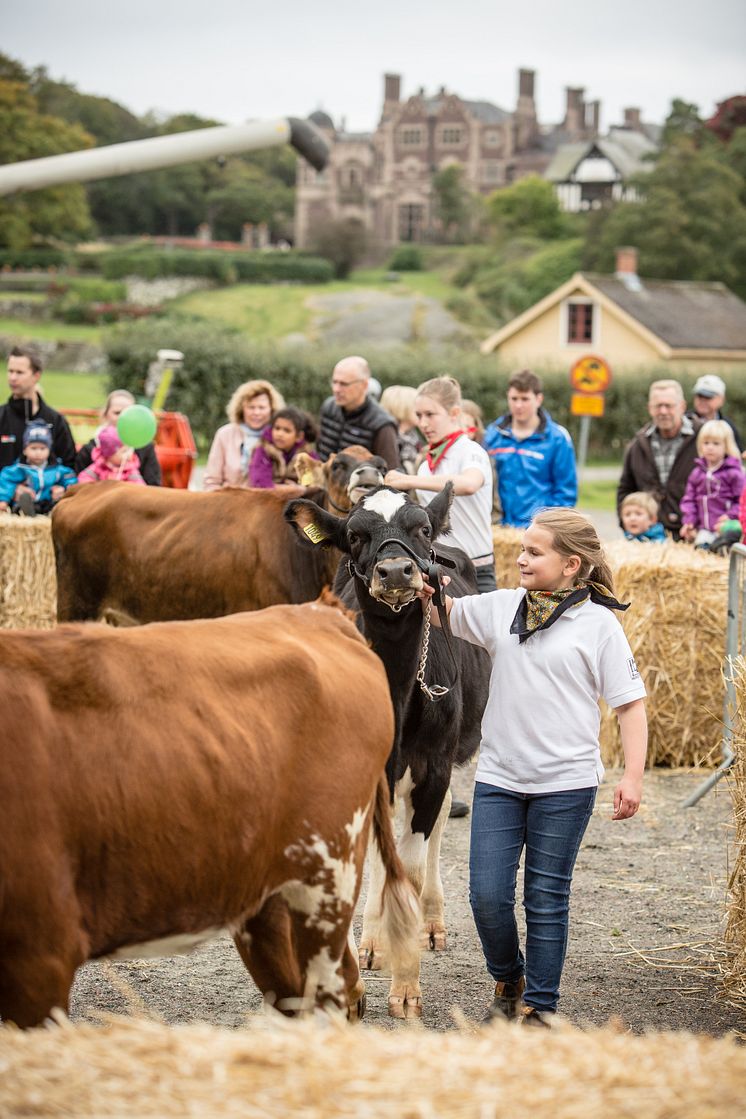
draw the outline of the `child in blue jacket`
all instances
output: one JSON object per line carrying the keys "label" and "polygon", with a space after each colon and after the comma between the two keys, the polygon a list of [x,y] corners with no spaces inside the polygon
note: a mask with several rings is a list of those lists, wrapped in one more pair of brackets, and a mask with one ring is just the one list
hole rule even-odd
{"label": "child in blue jacket", "polygon": [[[36,422],[27,425],[23,438],[23,458],[0,470],[0,512],[9,510],[29,516],[48,513],[67,487],[76,483],[77,477],[71,469],[61,464],[49,462],[52,445],[52,432],[48,425]],[[16,489],[22,487],[18,495]]]}

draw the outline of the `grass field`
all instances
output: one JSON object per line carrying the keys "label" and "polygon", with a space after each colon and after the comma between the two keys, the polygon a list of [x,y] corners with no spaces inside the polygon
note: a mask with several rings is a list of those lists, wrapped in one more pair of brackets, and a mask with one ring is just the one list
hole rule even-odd
{"label": "grass field", "polygon": [[94,344],[99,344],[101,340],[101,327],[82,324],[69,324],[56,321],[47,321],[29,320],[1,317],[0,322],[0,335],[10,336],[21,342],[33,339],[88,342]]}
{"label": "grass field", "polygon": [[602,480],[581,482],[579,487],[578,506],[584,509],[604,511],[614,511],[616,507],[617,482],[613,480]]}
{"label": "grass field", "polygon": [[107,379],[104,374],[82,374],[45,370],[40,383],[40,390],[46,402],[56,409],[64,408],[99,409],[105,400]]}
{"label": "grass field", "polygon": [[417,294],[444,301],[457,290],[436,273],[422,272],[402,273],[397,281],[388,280],[385,268],[354,271],[349,280],[313,285],[277,285],[241,284],[215,290],[191,293],[172,302],[170,308],[229,325],[246,333],[259,340],[273,340],[295,332],[306,333],[310,327],[313,313],[305,304],[309,296],[351,292],[355,290],[379,290],[395,295]]}

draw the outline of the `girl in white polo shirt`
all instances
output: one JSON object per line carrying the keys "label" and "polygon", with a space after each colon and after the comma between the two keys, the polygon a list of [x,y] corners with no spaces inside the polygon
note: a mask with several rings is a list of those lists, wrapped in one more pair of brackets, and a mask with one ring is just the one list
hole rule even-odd
{"label": "girl in white polo shirt", "polygon": [[428,504],[450,481],[454,487],[454,498],[450,513],[450,530],[440,538],[443,543],[461,548],[474,563],[480,594],[496,588],[491,520],[493,475],[489,458],[484,449],[462,430],[462,405],[460,385],[454,378],[445,376],[432,379],[419,386],[414,404],[418,427],[428,442],[428,451],[415,476],[396,470],[388,471],[384,483],[404,491],[415,490],[421,503]]}
{"label": "girl in white polo shirt", "polygon": [[[640,803],[647,742],[644,689],[623,629],[612,611],[626,609],[614,599],[611,573],[593,525],[573,509],[553,508],[537,513],[524,534],[518,562],[521,588],[447,601],[453,634],[486,648],[493,662],[489,696],[484,715],[473,805],[470,864],[470,900],[489,971],[497,986],[489,1016],[520,1017],[524,1024],[547,1026],[556,1008],[567,942],[570,885],[576,857],[604,773],[599,750],[599,696],[614,708],[619,721],[625,761],[624,775],[614,791],[614,820],[633,817]],[[527,934],[524,954],[519,944],[514,912],[517,865],[526,847],[524,888]]]}

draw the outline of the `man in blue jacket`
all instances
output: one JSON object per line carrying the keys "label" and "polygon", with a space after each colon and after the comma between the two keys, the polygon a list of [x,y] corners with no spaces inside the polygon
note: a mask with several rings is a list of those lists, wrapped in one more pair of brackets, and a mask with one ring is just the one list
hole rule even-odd
{"label": "man in blue jacket", "polygon": [[543,407],[542,381],[533,372],[525,370],[513,375],[509,381],[507,397],[509,411],[489,425],[485,433],[484,445],[495,464],[499,499],[503,511],[502,524],[517,527],[527,527],[536,509],[545,507],[574,506],[577,499],[577,477],[574,449],[568,430],[553,421]]}

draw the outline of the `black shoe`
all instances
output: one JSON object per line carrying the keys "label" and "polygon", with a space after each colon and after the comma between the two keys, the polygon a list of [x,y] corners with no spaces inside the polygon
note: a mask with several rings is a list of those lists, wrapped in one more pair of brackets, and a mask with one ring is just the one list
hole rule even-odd
{"label": "black shoe", "polygon": [[550,1012],[540,1012],[536,1008],[525,1005],[521,1009],[519,1025],[535,1028],[551,1029],[551,1019],[554,1015]]}
{"label": "black shoe", "polygon": [[36,509],[33,494],[26,492],[22,492],[16,500],[17,509],[20,514],[28,517],[32,517],[36,515]]}
{"label": "black shoe", "polygon": [[482,1024],[487,1024],[495,1019],[499,1019],[511,1021],[517,1019],[521,1003],[521,997],[525,988],[525,978],[522,976],[514,981],[500,981],[496,983],[493,1002]]}
{"label": "black shoe", "polygon": [[449,814],[449,818],[461,818],[467,816],[470,810],[468,804],[459,800],[452,799],[452,802]]}

